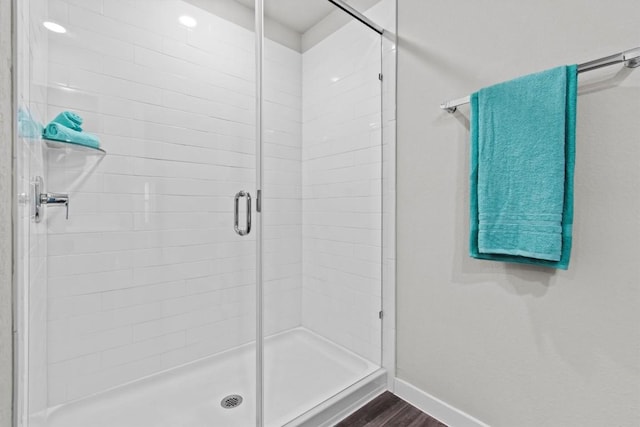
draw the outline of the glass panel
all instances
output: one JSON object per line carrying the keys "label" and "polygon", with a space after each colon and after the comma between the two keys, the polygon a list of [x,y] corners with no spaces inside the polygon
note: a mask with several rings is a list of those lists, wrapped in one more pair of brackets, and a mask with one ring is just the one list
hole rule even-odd
{"label": "glass panel", "polygon": [[265,426],[282,426],[315,407],[378,369],[381,363],[381,179],[381,56],[380,35],[323,0],[287,3],[286,10],[279,1],[265,0],[264,109],[263,188],[264,254]]}
{"label": "glass panel", "polygon": [[[31,259],[40,268],[29,277],[30,305],[29,355],[31,404],[27,411],[32,425],[53,427],[94,426],[249,426],[255,424],[255,359],[256,231],[240,237],[234,230],[234,195],[243,190],[251,194],[255,219],[256,146],[255,141],[255,41],[253,11],[238,1],[214,2],[167,0],[34,1],[29,2],[34,20],[18,23],[31,29],[31,34],[20,34],[39,66],[27,76],[20,74],[38,108],[26,104],[34,121],[45,124],[64,111],[73,111],[83,118],[82,131],[97,136],[106,155],[95,167],[81,158],[87,150],[54,150],[37,137],[17,142],[30,153],[31,162],[43,163],[44,191],[69,194],[69,220],[65,220],[64,209],[52,205],[44,206],[40,224],[31,223]],[[238,230],[247,230],[246,196],[238,197]],[[224,397],[238,394],[244,401],[234,409],[222,408]],[[43,28],[44,20],[63,26],[66,32],[51,32]],[[232,407],[240,400],[232,397],[225,402]]]}

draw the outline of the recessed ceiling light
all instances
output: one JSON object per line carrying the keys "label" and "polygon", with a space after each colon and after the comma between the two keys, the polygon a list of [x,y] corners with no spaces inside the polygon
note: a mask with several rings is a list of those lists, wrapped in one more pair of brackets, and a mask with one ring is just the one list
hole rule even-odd
{"label": "recessed ceiling light", "polygon": [[189,28],[193,28],[197,26],[197,21],[193,17],[186,15],[184,15],[179,17],[179,22],[183,25]]}
{"label": "recessed ceiling light", "polygon": [[48,21],[44,22],[43,23],[44,27],[48,29],[50,31],[61,34],[66,33],[67,30],[62,26],[56,23]]}

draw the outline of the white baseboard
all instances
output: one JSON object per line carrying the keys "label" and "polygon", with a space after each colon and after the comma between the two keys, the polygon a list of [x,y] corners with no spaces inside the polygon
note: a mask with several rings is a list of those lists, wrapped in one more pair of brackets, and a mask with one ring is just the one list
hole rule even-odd
{"label": "white baseboard", "polygon": [[480,421],[460,410],[419,389],[406,381],[396,378],[395,381],[394,393],[398,396],[421,410],[450,427],[489,427],[489,425]]}

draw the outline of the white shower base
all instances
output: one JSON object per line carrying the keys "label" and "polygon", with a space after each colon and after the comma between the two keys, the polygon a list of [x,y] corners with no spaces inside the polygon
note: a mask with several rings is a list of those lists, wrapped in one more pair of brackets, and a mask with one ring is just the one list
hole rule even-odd
{"label": "white shower base", "polygon": [[[52,409],[46,417],[33,417],[29,426],[56,427],[248,427],[255,424],[255,344],[249,344],[155,376]],[[281,427],[376,371],[380,368],[366,360],[304,328],[297,328],[265,339],[265,402],[265,426]],[[220,404],[222,398],[231,394],[240,394],[245,399],[241,405],[232,409],[223,409]]]}

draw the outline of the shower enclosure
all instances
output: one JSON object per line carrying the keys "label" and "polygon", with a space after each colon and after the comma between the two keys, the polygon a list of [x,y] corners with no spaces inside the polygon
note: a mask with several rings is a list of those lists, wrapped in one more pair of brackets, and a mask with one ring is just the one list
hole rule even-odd
{"label": "shower enclosure", "polygon": [[[386,387],[387,376],[393,365],[393,230],[395,102],[395,0],[355,0],[349,3],[307,0],[15,0],[16,56],[16,284],[16,422],[17,426],[75,427],[248,426],[329,425]],[[100,137],[100,149],[42,139],[41,127],[65,110],[81,115],[84,131]]]}

